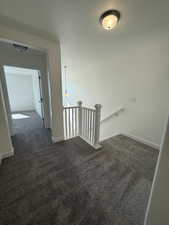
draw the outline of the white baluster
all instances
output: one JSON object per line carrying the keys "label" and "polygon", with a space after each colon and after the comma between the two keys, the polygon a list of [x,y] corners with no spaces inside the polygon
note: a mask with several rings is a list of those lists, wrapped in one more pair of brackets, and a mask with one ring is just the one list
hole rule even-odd
{"label": "white baluster", "polygon": [[87,113],[87,137],[89,140],[89,112],[90,112],[88,108]]}
{"label": "white baluster", "polygon": [[89,113],[89,121],[90,119],[89,124],[89,139],[91,142],[92,132],[92,110],[90,110]]}
{"label": "white baluster", "polygon": [[74,135],[74,110],[73,107],[71,111],[72,113],[72,119],[71,117],[72,125],[72,138]]}
{"label": "white baluster", "polygon": [[92,115],[92,143],[94,146],[95,139],[95,135],[94,137],[95,131],[95,118],[96,112],[95,114],[96,110],[93,110]]}
{"label": "white baluster", "polygon": [[101,146],[99,144],[100,130],[100,126],[101,110],[101,106],[100,104],[96,104],[95,107],[95,121],[94,126],[95,124],[94,131],[94,147],[95,149],[99,149]]}
{"label": "white baluster", "polygon": [[79,136],[82,136],[82,101],[79,101],[78,104],[79,110],[78,108],[78,112],[79,126]]}
{"label": "white baluster", "polygon": [[69,134],[68,138],[71,138],[71,109],[69,107],[68,111],[68,115],[69,127]]}
{"label": "white baluster", "polygon": [[84,137],[87,138],[87,134],[86,136],[87,132],[87,111],[88,110],[84,109]]}
{"label": "white baluster", "polygon": [[75,113],[74,111],[75,118],[74,116],[75,120],[75,129],[74,127],[75,131],[75,136],[77,136],[77,108],[75,108]]}
{"label": "white baluster", "polygon": [[67,109],[65,109],[65,136],[67,140],[68,138],[68,131],[67,124],[68,126],[67,122],[68,124],[67,115]]}
{"label": "white baluster", "polygon": [[86,107],[82,107],[82,103],[83,102],[79,101],[78,106],[66,107],[64,109],[64,113],[63,111],[64,117],[64,129],[65,139],[69,139],[76,136],[80,136],[86,141],[90,144],[96,149],[100,148],[99,142],[100,128],[100,123],[101,105],[97,104],[96,106],[95,104],[95,110]]}

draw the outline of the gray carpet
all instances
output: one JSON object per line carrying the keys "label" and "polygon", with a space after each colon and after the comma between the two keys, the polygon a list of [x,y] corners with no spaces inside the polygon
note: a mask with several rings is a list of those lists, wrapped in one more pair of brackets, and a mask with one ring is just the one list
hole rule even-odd
{"label": "gray carpet", "polygon": [[39,128],[43,128],[43,122],[39,115],[34,111],[21,111],[19,112],[15,112],[21,114],[28,116],[29,116],[29,118],[19,119],[14,119],[12,120],[13,126],[13,128],[14,134],[23,133]]}
{"label": "gray carpet", "polygon": [[[158,155],[157,151],[147,146],[132,140],[124,136],[118,136],[102,142],[103,147],[102,150],[96,151],[78,137],[58,144],[51,144],[49,131],[42,129],[37,130],[24,134],[26,139],[22,139],[22,142],[14,140],[14,144],[16,149],[16,155],[4,161],[0,170],[0,224],[3,225],[143,225],[144,216]],[[20,138],[18,134],[17,138]]]}

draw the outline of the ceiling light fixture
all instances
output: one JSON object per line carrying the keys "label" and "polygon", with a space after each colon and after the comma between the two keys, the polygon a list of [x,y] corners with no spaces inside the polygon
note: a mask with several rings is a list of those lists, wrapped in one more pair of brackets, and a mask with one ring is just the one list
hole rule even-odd
{"label": "ceiling light fixture", "polygon": [[119,11],[112,9],[113,10],[109,10],[105,12],[100,16],[100,20],[99,20],[104,29],[109,30],[111,30],[116,26],[120,19],[120,15],[121,16]]}

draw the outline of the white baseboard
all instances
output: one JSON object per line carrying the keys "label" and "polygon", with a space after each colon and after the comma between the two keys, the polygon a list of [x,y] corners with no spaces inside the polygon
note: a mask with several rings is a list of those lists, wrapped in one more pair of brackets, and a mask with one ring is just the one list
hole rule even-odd
{"label": "white baseboard", "polygon": [[12,151],[4,153],[1,155],[2,159],[2,160],[6,158],[10,157],[14,155],[14,149],[12,147]]}
{"label": "white baseboard", "polygon": [[8,158],[14,155],[14,149],[13,146],[10,152],[2,153],[0,155],[0,164],[1,164],[3,159]]}
{"label": "white baseboard", "polygon": [[82,136],[78,136],[81,138],[91,146],[96,150],[100,149],[101,148],[103,147],[99,144],[95,145],[94,145],[89,142],[91,141],[89,141],[83,137]]}
{"label": "white baseboard", "polygon": [[121,133],[121,135],[123,135],[135,140],[136,141],[140,142],[151,147],[155,149],[160,150],[160,145],[157,144],[142,138],[138,137],[134,135],[125,133]]}
{"label": "white baseboard", "polygon": [[134,140],[147,145],[155,149],[160,150],[160,145],[157,144],[142,138],[136,136],[131,134],[125,133],[114,133],[113,135],[106,137],[102,139],[101,138],[101,142],[102,142],[108,139],[119,135],[123,135],[128,137]]}
{"label": "white baseboard", "polygon": [[99,141],[102,142],[113,137],[120,135],[122,133],[115,133],[111,135],[103,138]]}
{"label": "white baseboard", "polygon": [[[153,148],[158,150],[160,149],[160,145],[157,144],[142,138],[136,136],[131,134],[125,133],[114,133],[113,135],[106,137],[102,139],[101,139],[100,143],[108,139],[119,135],[123,135],[132,139],[139,142],[149,146]],[[56,137],[52,136],[52,140],[54,143],[63,141],[65,140],[63,136],[61,137]],[[101,147],[101,145],[96,146],[92,145],[91,145],[92,144],[85,139],[86,138],[81,137],[81,138],[93,147],[96,149],[102,148]]]}
{"label": "white baseboard", "polygon": [[52,140],[54,144],[55,143],[60,142],[65,140],[64,136],[56,137],[52,136]]}

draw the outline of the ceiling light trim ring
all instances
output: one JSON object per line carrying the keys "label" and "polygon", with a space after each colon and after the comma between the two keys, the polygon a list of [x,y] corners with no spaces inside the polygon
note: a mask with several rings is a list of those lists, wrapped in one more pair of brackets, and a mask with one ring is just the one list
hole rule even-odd
{"label": "ceiling light trim ring", "polygon": [[[99,20],[100,24],[104,27],[105,30],[105,27],[103,26],[103,22],[105,18],[112,15],[116,17],[117,19],[117,23],[118,23],[121,17],[121,13],[117,10],[113,9],[109,10],[108,10],[101,15]],[[108,29],[110,30],[113,28]]]}

